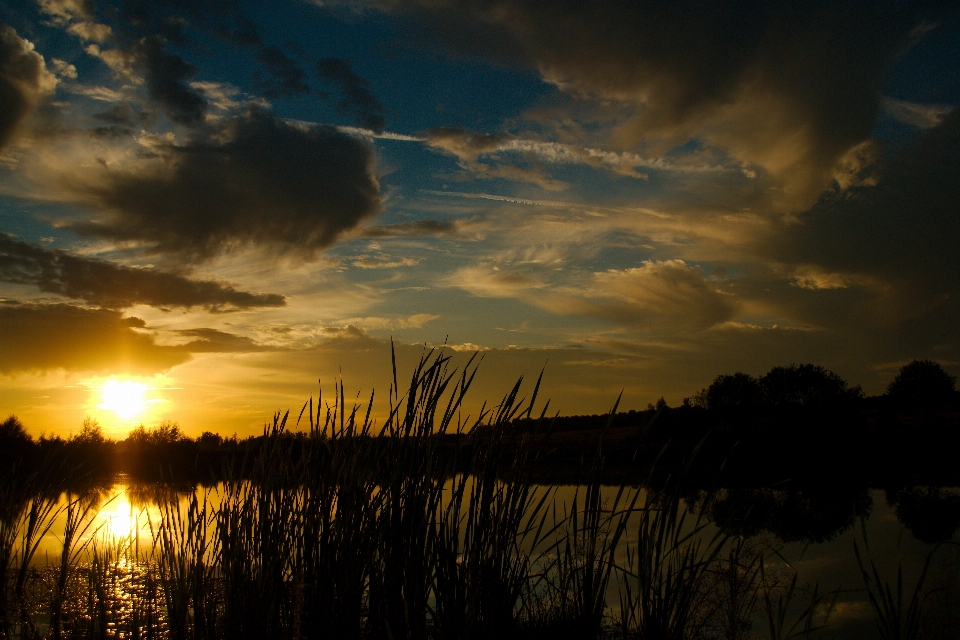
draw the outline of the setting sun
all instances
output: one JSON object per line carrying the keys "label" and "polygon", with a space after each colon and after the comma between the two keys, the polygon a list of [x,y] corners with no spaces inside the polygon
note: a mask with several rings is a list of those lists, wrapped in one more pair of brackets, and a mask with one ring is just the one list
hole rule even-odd
{"label": "setting sun", "polygon": [[121,382],[112,380],[105,383],[101,388],[102,402],[98,408],[115,412],[119,416],[126,419],[132,418],[141,414],[145,411],[148,404],[145,394],[151,388],[143,384],[134,382]]}

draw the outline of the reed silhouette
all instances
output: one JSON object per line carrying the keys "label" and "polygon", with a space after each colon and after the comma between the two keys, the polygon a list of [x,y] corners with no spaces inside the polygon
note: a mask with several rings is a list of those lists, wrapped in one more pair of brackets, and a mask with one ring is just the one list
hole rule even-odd
{"label": "reed silhouette", "polygon": [[[441,352],[423,356],[402,391],[395,374],[388,396],[389,416],[380,427],[371,420],[372,402],[347,406],[342,381],[329,401],[309,399],[296,419],[277,413],[258,438],[230,441],[209,433],[191,441],[171,422],[156,430],[138,429],[122,443],[109,442],[92,421],[73,440],[32,439],[14,417],[0,426],[7,443],[0,490],[0,632],[7,638],[491,638],[741,638],[765,618],[769,638],[806,637],[827,625],[835,593],[800,590],[796,571],[779,564],[777,547],[751,547],[752,536],[767,531],[784,540],[826,541],[870,511],[867,487],[793,483],[765,484],[772,473],[758,456],[802,434],[816,442],[823,419],[868,431],[885,421],[898,426],[903,414],[871,415],[877,408],[822,371],[797,367],[778,370],[778,399],[729,393],[719,406],[656,407],[646,412],[617,413],[618,402],[606,417],[548,418],[546,403],[536,411],[540,379],[526,400],[521,378],[501,401],[471,418],[460,413],[477,365],[472,361],[459,373]],[[96,513],[107,501],[118,459],[141,479],[161,480],[128,492],[148,504],[149,537],[114,536],[97,529]],[[930,526],[918,513],[952,503],[951,494],[899,484],[887,497],[923,536],[950,539],[950,523]],[[34,555],[47,534],[58,535],[62,549],[58,561],[41,568]],[[791,378],[830,383],[799,397],[782,391]],[[581,485],[571,500],[557,498],[557,478]],[[861,558],[867,589],[879,589],[879,573]],[[780,457],[787,465],[809,461],[812,446]],[[875,599],[881,625],[894,609]],[[728,467],[748,463],[758,472],[731,472]],[[911,630],[922,615],[919,606],[909,611]],[[921,581],[911,601],[927,596]]]}

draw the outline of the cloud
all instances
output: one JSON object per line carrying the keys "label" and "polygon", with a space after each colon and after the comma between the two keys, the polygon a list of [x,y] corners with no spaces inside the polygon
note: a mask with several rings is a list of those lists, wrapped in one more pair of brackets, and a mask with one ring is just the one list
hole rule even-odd
{"label": "cloud", "polygon": [[288,124],[266,112],[255,110],[221,122],[219,128],[180,146],[171,142],[172,136],[150,141],[150,157],[124,161],[122,169],[92,166],[80,171],[71,166],[57,166],[59,185],[69,199],[92,206],[101,215],[96,220],[64,223],[80,233],[114,239],[144,242],[149,250],[177,255],[186,260],[203,260],[242,246],[253,246],[310,259],[337,240],[339,236],[375,214],[380,206],[379,186],[374,175],[374,153],[368,144],[324,126],[300,127]]}
{"label": "cloud", "polygon": [[89,97],[95,100],[114,103],[126,100],[128,96],[123,90],[118,91],[104,86],[94,86],[72,83],[64,88],[72,93]]}
{"label": "cloud", "polygon": [[70,80],[76,80],[77,76],[77,71],[75,65],[66,62],[56,58],[52,58],[51,61],[55,73],[58,77]]}
{"label": "cloud", "polygon": [[90,22],[78,22],[69,26],[67,30],[68,32],[81,38],[81,39],[98,43],[105,43],[112,35],[112,28],[108,25]]}
{"label": "cloud", "polygon": [[177,55],[166,52],[164,39],[157,36],[142,37],[132,48],[133,65],[143,76],[147,86],[149,97],[168,114],[173,121],[181,124],[196,125],[202,123],[209,104],[202,93],[189,86],[188,80],[196,74],[196,68]]}
{"label": "cloud", "polygon": [[589,288],[575,293],[562,292],[555,297],[545,296],[538,301],[540,305],[558,312],[598,316],[620,323],[647,328],[701,331],[732,319],[736,312],[736,304],[731,297],[720,292],[706,280],[701,269],[682,260],[645,261],[642,267],[619,270],[613,269],[593,274]]}
{"label": "cloud", "polygon": [[425,141],[428,145],[454,155],[470,169],[481,157],[497,159],[506,154],[518,154],[524,157],[537,159],[550,164],[580,164],[607,169],[622,175],[644,179],[649,176],[637,169],[690,173],[743,172],[742,163],[722,163],[713,158],[711,162],[646,157],[630,152],[619,152],[558,142],[551,142],[503,133],[493,134],[469,132],[460,128],[444,127],[427,131]]}
{"label": "cloud", "polygon": [[368,83],[353,71],[347,61],[337,58],[328,57],[318,61],[316,67],[318,76],[336,87],[342,93],[342,98],[338,105],[338,111],[343,115],[352,114],[358,127],[368,129],[376,133],[382,132],[386,125],[385,110],[376,97],[368,88]]}
{"label": "cloud", "polygon": [[343,321],[345,325],[355,327],[360,327],[364,329],[378,329],[382,330],[387,329],[414,329],[421,328],[427,323],[439,318],[440,316],[432,314],[421,313],[405,317],[388,318],[380,317],[374,317],[352,318]]}
{"label": "cloud", "polygon": [[855,317],[858,333],[868,335],[881,357],[890,359],[922,357],[955,358],[960,352],[960,262],[955,258],[960,239],[960,110],[955,110],[934,127],[927,130],[919,140],[890,151],[879,159],[875,181],[824,195],[814,206],[793,218],[770,226],[769,233],[758,236],[756,252],[795,273],[796,284],[818,289],[805,295],[808,318],[813,310],[822,322],[834,315],[832,309],[847,309],[846,326]]}
{"label": "cloud", "polygon": [[[543,189],[551,191],[561,191],[566,189],[569,184],[549,177],[533,154],[527,154],[527,166],[518,166],[511,164],[497,164],[498,157],[492,155],[495,151],[503,151],[511,137],[504,134],[468,133],[458,128],[440,128],[427,131],[427,144],[434,148],[443,150],[457,157],[459,166],[479,178],[491,179],[496,178],[529,182],[539,185]],[[494,162],[484,162],[480,160],[483,155]]]}
{"label": "cloud", "polygon": [[25,304],[0,302],[0,351],[5,355],[0,360],[0,374],[14,374],[23,372],[61,369],[72,371],[109,372],[136,374],[155,374],[187,362],[197,353],[240,353],[272,350],[248,338],[209,328],[178,330],[174,334],[189,341],[178,345],[157,345],[155,332],[150,330],[142,319],[135,317],[124,318],[119,311],[104,309],[90,309],[64,304]]}
{"label": "cloud", "polygon": [[626,106],[628,114],[615,129],[614,140],[624,145],[664,150],[697,138],[722,146],[741,160],[760,165],[782,180],[790,198],[808,202],[830,182],[834,162],[852,147],[869,137],[877,110],[881,83],[892,60],[917,38],[919,24],[936,21],[947,5],[879,5],[851,0],[844,2],[770,3],[759,0],[666,3],[619,0],[597,4],[567,0],[545,3],[529,0],[494,0],[479,3],[462,0],[380,0],[370,3],[400,15],[413,35],[457,52],[526,65],[565,92]]}
{"label": "cloud", "polygon": [[181,336],[194,339],[181,347],[191,353],[232,353],[251,352],[267,350],[267,348],[247,337],[237,335],[210,328],[200,328],[202,329],[179,330],[175,333]]}
{"label": "cloud", "polygon": [[49,250],[20,241],[7,234],[0,233],[0,280],[13,283],[35,285],[42,291],[59,294],[109,308],[122,308],[142,304],[158,307],[186,307],[201,306],[211,311],[221,311],[259,307],[277,307],[286,305],[284,297],[276,294],[255,294],[237,290],[223,283],[189,279],[180,275],[153,270],[131,268],[104,261],[76,256],[60,250]]}
{"label": "cloud", "polygon": [[797,265],[814,264],[829,272],[871,274],[889,283],[908,281],[911,288],[944,293],[960,292],[960,261],[956,261],[956,249],[960,241],[960,108],[945,116],[939,125],[926,131],[920,140],[892,151],[879,161],[879,175],[873,183],[854,187],[844,192],[825,194],[816,205],[792,219],[771,227],[775,237],[767,238],[766,252],[784,263]]}
{"label": "cloud", "polygon": [[388,225],[371,226],[360,229],[360,235],[364,237],[377,238],[404,237],[443,236],[456,234],[457,226],[455,222],[447,220],[418,220]]}
{"label": "cloud", "polygon": [[[112,38],[112,29],[107,25],[78,22],[67,27],[69,32],[91,42],[84,50],[90,55],[99,59],[111,69],[117,77],[138,86],[145,86],[149,100],[167,115],[174,123],[195,127],[203,124],[209,105],[203,91],[191,85],[190,80],[197,72],[197,68],[178,55],[167,51],[167,39],[160,35],[150,35],[133,39],[127,38]],[[117,40],[120,44],[115,48],[104,48],[99,45],[108,40]]]}
{"label": "cloud", "polygon": [[423,258],[415,257],[404,257],[397,259],[393,259],[390,255],[381,253],[371,256],[361,256],[351,261],[352,266],[364,269],[394,268],[411,266],[415,266],[421,262]]}
{"label": "cloud", "polygon": [[458,287],[477,297],[520,298],[533,305],[560,315],[577,315],[597,318],[633,329],[672,333],[678,331],[701,331],[733,319],[739,307],[735,298],[718,290],[717,286],[706,280],[701,267],[686,264],[683,260],[660,261],[645,261],[641,267],[620,270],[614,269],[591,274],[585,279],[567,278],[568,284],[552,284],[532,273],[514,268],[479,266],[461,268],[445,279],[445,284]]}
{"label": "cloud", "polygon": [[115,74],[123,79],[138,85],[142,84],[143,80],[136,74],[133,68],[136,60],[134,55],[123,49],[102,49],[98,44],[90,44],[85,49],[87,54],[100,60],[110,68]]}
{"label": "cloud", "polygon": [[229,112],[237,112],[254,107],[269,109],[269,103],[261,98],[255,98],[241,92],[239,88],[229,84],[206,81],[196,81],[190,83],[190,87],[202,93],[210,105],[220,111]]}
{"label": "cloud", "polygon": [[67,24],[74,19],[89,20],[93,18],[94,8],[92,0],[38,0],[40,10],[45,14],[49,16],[52,22],[59,25]]}
{"label": "cloud", "polygon": [[0,150],[10,144],[18,128],[43,100],[52,95],[57,83],[56,77],[46,69],[43,57],[35,51],[32,43],[19,37],[13,28],[0,24]]}
{"label": "cloud", "polygon": [[259,61],[272,77],[271,80],[262,81],[257,85],[264,95],[270,98],[310,93],[310,87],[305,82],[306,74],[295,61],[288,57],[277,46],[262,46],[257,55]]}
{"label": "cloud", "polygon": [[867,284],[864,279],[853,274],[849,274],[825,271],[820,269],[815,266],[802,266],[795,270],[793,277],[793,283],[800,288],[815,290],[842,289],[863,284]]}
{"label": "cloud", "polygon": [[460,268],[443,280],[445,284],[463,289],[475,296],[482,297],[508,298],[528,295],[531,290],[544,286],[543,282],[534,276],[515,270],[502,270],[498,267],[478,265]]}
{"label": "cloud", "polygon": [[938,104],[922,104],[886,97],[881,104],[885,112],[897,120],[921,129],[928,129],[939,124],[942,120],[954,107]]}
{"label": "cloud", "polygon": [[131,125],[135,123],[136,112],[128,104],[122,104],[113,107],[104,112],[101,112],[91,115],[91,118],[114,125]]}
{"label": "cloud", "polygon": [[166,370],[190,360],[190,353],[183,348],[157,345],[153,337],[138,330],[144,328],[144,322],[137,318],[123,318],[119,312],[101,309],[93,310],[63,304],[47,305],[0,304],[0,351],[5,355],[0,360],[0,373],[7,374],[36,370],[64,369],[75,371],[85,371],[139,373],[154,373]]}

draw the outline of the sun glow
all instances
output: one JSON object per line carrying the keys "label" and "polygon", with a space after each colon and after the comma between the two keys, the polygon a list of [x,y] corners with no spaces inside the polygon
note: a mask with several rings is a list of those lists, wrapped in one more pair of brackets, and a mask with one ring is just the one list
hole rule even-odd
{"label": "sun glow", "polygon": [[107,515],[107,527],[110,534],[116,537],[127,537],[133,535],[133,519],[129,511],[127,512],[112,512]]}
{"label": "sun glow", "polygon": [[100,387],[103,402],[99,405],[100,409],[112,411],[122,418],[129,419],[142,414],[146,409],[149,402],[146,398],[146,392],[152,388],[140,383],[128,381],[124,382],[110,380]]}
{"label": "sun glow", "polygon": [[127,487],[121,485],[119,493],[103,505],[98,514],[98,524],[97,531],[116,538],[136,538],[149,532],[149,518],[143,509],[139,509],[132,506],[127,495]]}

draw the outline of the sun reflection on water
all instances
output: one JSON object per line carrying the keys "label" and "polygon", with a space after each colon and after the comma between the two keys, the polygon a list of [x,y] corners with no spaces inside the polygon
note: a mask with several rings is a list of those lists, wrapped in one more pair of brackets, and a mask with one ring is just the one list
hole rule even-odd
{"label": "sun reflection on water", "polygon": [[105,502],[97,515],[97,528],[99,532],[117,539],[124,538],[134,539],[151,536],[150,527],[151,518],[147,508],[134,506],[130,501],[128,495],[128,487],[124,485],[119,485],[114,488],[115,493],[114,497]]}

